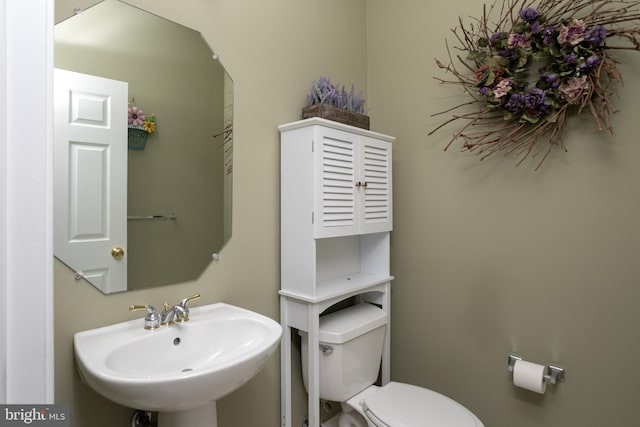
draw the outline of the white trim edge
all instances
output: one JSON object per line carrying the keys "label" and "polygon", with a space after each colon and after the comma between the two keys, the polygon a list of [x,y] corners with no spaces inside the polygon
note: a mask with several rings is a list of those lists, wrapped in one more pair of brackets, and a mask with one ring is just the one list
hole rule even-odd
{"label": "white trim edge", "polygon": [[5,246],[0,249],[0,266],[4,267],[4,274],[0,279],[0,296],[4,296],[2,309],[6,329],[0,332],[0,341],[4,348],[0,361],[3,365],[4,375],[0,397],[6,403],[53,403],[53,242],[52,235],[52,147],[53,127],[52,122],[53,16],[54,3],[49,0],[10,0],[3,3],[4,10],[0,14],[5,32],[0,38],[1,82],[5,93],[0,110],[4,124],[0,141],[7,147],[0,154],[3,183],[0,189],[0,211],[3,215],[0,233]]}

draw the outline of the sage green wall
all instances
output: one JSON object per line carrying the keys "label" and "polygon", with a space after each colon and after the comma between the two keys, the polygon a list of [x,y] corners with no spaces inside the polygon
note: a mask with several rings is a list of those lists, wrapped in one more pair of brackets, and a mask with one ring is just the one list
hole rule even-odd
{"label": "sage green wall", "polygon": [[[453,149],[442,152],[454,127],[428,138],[427,133],[442,120],[430,116],[465,99],[455,86],[439,86],[432,77],[438,73],[433,57],[446,59],[444,38],[454,41],[449,30],[457,25],[457,17],[480,16],[483,4],[474,0],[453,0],[436,4],[421,0],[368,0],[368,90],[374,130],[397,136],[394,148],[394,230],[392,236],[392,270],[396,277],[392,287],[392,379],[426,386],[447,394],[470,408],[490,427],[637,426],[637,408],[640,379],[639,301],[640,197],[640,146],[637,133],[640,55],[620,54],[625,82],[614,105],[621,111],[613,117],[617,138],[596,131],[589,117],[571,121],[565,140],[568,152],[555,151],[538,172],[533,171],[536,161],[526,161],[516,169],[514,159],[494,158],[480,163],[477,158]],[[567,381],[541,395],[514,388],[506,369],[507,354],[514,351],[537,363],[556,362],[567,369]]]}
{"label": "sage green wall", "polygon": [[[444,40],[460,15],[476,15],[481,4],[473,0],[455,0],[437,5],[420,0],[328,0],[318,4],[293,0],[231,2],[138,0],[132,3],[202,31],[221,58],[236,83],[233,238],[221,253],[222,258],[195,283],[107,296],[78,281],[58,262],[55,269],[56,327],[56,401],[70,403],[74,427],[126,425],[131,410],[108,403],[79,382],[73,368],[72,335],[76,331],[136,317],[126,311],[127,304],[171,302],[196,291],[204,294],[200,304],[226,301],[278,318],[279,258],[279,141],[276,125],[297,119],[309,81],[323,74],[368,90],[373,129],[398,137],[394,147],[395,228],[392,236],[393,302],[392,378],[444,392],[476,412],[488,427],[540,427],[634,425],[640,372],[634,362],[640,359],[640,342],[637,338],[640,264],[636,261],[640,232],[635,222],[640,215],[638,158],[640,153],[634,126],[640,57],[622,54],[625,82],[614,118],[617,138],[595,133],[589,119],[572,121],[565,141],[570,152],[556,151],[537,173],[530,161],[515,169],[514,161],[497,158],[483,162],[453,149],[443,153],[447,131],[428,138],[425,134],[439,122],[429,116],[449,106],[457,95],[456,88],[438,86],[432,77],[437,71],[432,58],[445,58]],[[275,357],[255,379],[219,403],[220,426],[279,426],[279,357]],[[536,362],[556,361],[567,368],[567,382],[540,396],[512,387],[506,368],[507,353],[515,351]],[[57,0],[56,15],[68,15],[80,1]],[[302,392],[297,388],[295,426],[301,416]]]}
{"label": "sage green wall", "polygon": [[[294,0],[252,1],[225,1],[195,0],[184,2],[165,0],[131,0],[132,4],[201,31],[214,50],[219,52],[223,63],[235,82],[233,237],[221,252],[221,260],[211,265],[199,280],[193,283],[106,296],[84,283],[75,281],[71,272],[59,262],[55,264],[55,390],[57,402],[70,404],[71,426],[109,427],[130,425],[131,410],[109,403],[79,381],[73,365],[72,336],[78,331],[139,317],[126,309],[130,303],[162,304],[165,300],[172,302],[199,291],[203,296],[194,306],[221,301],[251,309],[279,320],[279,142],[278,125],[298,119],[311,80],[329,74],[333,80],[365,89],[366,83],[366,15],[365,0],[329,0],[314,2]],[[254,379],[218,404],[219,427],[260,426],[280,426],[280,379],[279,358],[277,354]],[[70,15],[76,6],[85,7],[96,0],[56,0],[56,21]],[[294,425],[299,425],[304,413],[297,403]],[[305,399],[299,381],[296,402]]]}

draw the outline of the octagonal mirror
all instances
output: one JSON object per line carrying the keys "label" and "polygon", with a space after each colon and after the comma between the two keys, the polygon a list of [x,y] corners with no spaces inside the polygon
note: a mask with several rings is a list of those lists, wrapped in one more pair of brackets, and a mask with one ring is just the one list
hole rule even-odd
{"label": "octagonal mirror", "polygon": [[[231,222],[233,118],[233,83],[218,57],[199,32],[117,0],[105,0],[57,24],[55,29],[54,120],[54,254],[76,273],[76,278],[87,281],[105,293],[145,288],[194,280],[200,276],[231,236]],[[138,127],[145,140],[143,147],[132,145],[132,128]],[[111,132],[109,142],[101,140],[101,134]]]}

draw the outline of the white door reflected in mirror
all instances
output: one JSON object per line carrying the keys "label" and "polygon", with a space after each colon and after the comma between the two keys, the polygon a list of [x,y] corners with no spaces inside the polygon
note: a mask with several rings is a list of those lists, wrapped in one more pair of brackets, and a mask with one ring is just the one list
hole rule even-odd
{"label": "white door reflected in mirror", "polygon": [[[127,139],[127,111],[128,83],[59,69],[54,70],[54,242],[57,258],[74,268],[77,273],[105,293],[127,290],[127,261],[126,257],[127,237],[126,208],[127,192],[127,145],[122,143]],[[121,248],[122,256],[113,256],[113,248]]]}

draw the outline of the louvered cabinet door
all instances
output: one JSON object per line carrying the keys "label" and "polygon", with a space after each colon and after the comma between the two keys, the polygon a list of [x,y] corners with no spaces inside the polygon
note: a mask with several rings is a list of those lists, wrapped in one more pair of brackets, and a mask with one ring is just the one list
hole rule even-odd
{"label": "louvered cabinet door", "polygon": [[321,238],[358,234],[358,223],[356,213],[356,167],[358,136],[335,129],[317,127],[314,137],[313,149],[315,158],[315,172],[316,190],[313,218],[315,238]]}
{"label": "louvered cabinet door", "polygon": [[392,227],[391,142],[329,128],[319,128],[313,140],[316,170],[316,186],[319,190],[316,196],[313,217],[315,238],[322,238],[390,231]]}
{"label": "louvered cabinet door", "polygon": [[392,230],[392,178],[391,143],[368,137],[361,136],[359,146],[357,175],[361,181],[356,180],[357,200],[359,200],[358,213],[359,230],[360,234],[390,231]]}

